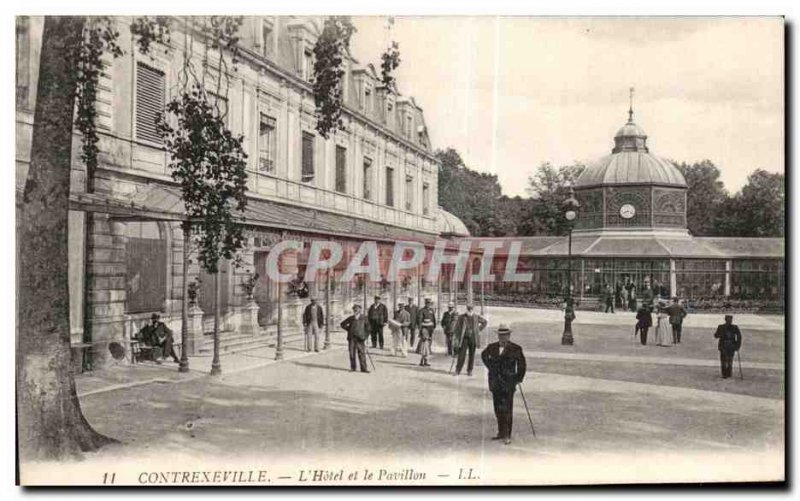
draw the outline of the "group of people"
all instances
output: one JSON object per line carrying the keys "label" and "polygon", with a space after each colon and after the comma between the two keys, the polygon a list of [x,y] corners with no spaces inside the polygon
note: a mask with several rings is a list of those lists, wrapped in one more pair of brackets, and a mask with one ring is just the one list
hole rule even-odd
{"label": "group of people", "polygon": [[[391,327],[393,343],[392,351],[395,356],[407,357],[407,341],[413,346],[415,333],[419,332],[416,352],[420,354],[420,366],[430,366],[429,360],[434,330],[437,323],[431,300],[426,298],[424,307],[418,309],[411,298],[405,304],[399,301],[391,323],[388,318],[388,309],[381,301],[381,296],[375,296],[375,300],[365,315],[360,304],[353,305],[353,314],[347,317],[340,325],[347,335],[350,370],[368,373],[366,341],[371,338],[372,348],[383,349],[383,329],[387,324]],[[498,431],[493,440],[502,440],[508,445],[511,441],[514,396],[517,386],[524,378],[526,371],[525,357],[520,346],[510,342],[511,329],[502,323],[497,329],[498,341],[490,344],[481,352],[481,358],[488,371],[489,387],[492,392]],[[454,375],[459,376],[466,362],[467,376],[472,375],[476,350],[480,343],[480,335],[487,325],[486,319],[475,313],[472,305],[467,305],[465,313],[459,314],[451,302],[440,320],[449,356],[457,357]]]}
{"label": "group of people", "polygon": [[634,338],[638,335],[642,345],[646,345],[648,340],[648,331],[653,325],[653,312],[656,312],[655,337],[655,345],[660,346],[670,346],[681,343],[682,323],[687,314],[686,309],[675,296],[669,306],[665,301],[659,300],[654,307],[651,302],[644,302],[639,308],[636,315],[636,323],[634,333]]}
{"label": "group of people", "polygon": [[669,292],[665,286],[654,280],[651,284],[647,279],[640,290],[633,281],[629,279],[625,284],[619,282],[615,285],[607,284],[603,287],[601,305],[604,305],[604,313],[616,313],[616,310],[627,310],[633,312],[637,312],[641,304],[652,303],[653,299],[659,297],[668,297]]}

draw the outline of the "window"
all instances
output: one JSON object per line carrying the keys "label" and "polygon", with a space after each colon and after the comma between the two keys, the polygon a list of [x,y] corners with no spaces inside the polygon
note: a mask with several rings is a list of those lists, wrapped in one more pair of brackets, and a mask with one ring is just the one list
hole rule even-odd
{"label": "window", "polygon": [[394,207],[394,193],[393,184],[394,174],[394,170],[391,166],[387,166],[386,169],[386,205]]}
{"label": "window", "polygon": [[363,164],[363,198],[367,200],[372,200],[372,161],[369,157],[364,157]]}
{"label": "window", "polygon": [[363,107],[366,113],[370,113],[372,109],[372,91],[371,89],[369,86],[365,87],[364,96],[364,103]]}
{"label": "window", "polygon": [[264,56],[268,56],[272,55],[273,51],[273,33],[272,26],[266,22],[262,20],[262,50]]}
{"label": "window", "polygon": [[136,75],[136,108],[135,113],[136,139],[149,141],[155,143],[161,144],[162,140],[156,129],[156,117],[164,110],[165,100],[165,73],[159,70],[142,63],[138,61]]}
{"label": "window", "polygon": [[313,181],[315,172],[314,171],[314,136],[309,133],[303,132],[302,137],[302,161],[301,182],[309,182]]}
{"label": "window", "polygon": [[413,188],[413,176],[407,175],[405,179],[405,207],[406,211],[413,211]]}
{"label": "window", "polygon": [[306,49],[303,53],[302,72],[302,77],[306,80],[311,81],[313,74],[313,54],[311,50]]}
{"label": "window", "polygon": [[259,172],[272,173],[275,171],[276,153],[276,120],[262,113],[260,116],[260,121],[258,141],[259,159]]}
{"label": "window", "polygon": [[429,184],[424,182],[422,191],[422,195],[423,215],[429,215],[430,208],[429,193]]}
{"label": "window", "polygon": [[131,222],[126,224],[126,232],[127,240],[125,246],[126,270],[126,296],[125,309],[127,313],[136,313],[152,311],[160,311],[163,307],[166,295],[167,246],[166,240],[162,239],[158,225],[153,222]]}
{"label": "window", "polygon": [[346,185],[346,155],[347,149],[338,145],[336,147],[336,160],[335,183],[335,190],[340,193],[346,193],[347,188]]}

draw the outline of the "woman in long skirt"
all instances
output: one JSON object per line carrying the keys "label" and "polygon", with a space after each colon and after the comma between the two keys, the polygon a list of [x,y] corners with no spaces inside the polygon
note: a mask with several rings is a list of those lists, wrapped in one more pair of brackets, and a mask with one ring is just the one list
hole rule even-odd
{"label": "woman in long skirt", "polygon": [[672,346],[671,337],[671,327],[669,323],[669,316],[665,309],[665,305],[659,301],[658,308],[656,330],[656,345],[661,346]]}

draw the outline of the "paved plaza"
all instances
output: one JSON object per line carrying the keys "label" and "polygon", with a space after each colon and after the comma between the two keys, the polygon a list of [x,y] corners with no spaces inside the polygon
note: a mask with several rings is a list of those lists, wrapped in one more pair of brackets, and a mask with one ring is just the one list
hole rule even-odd
{"label": "paved plaza", "polygon": [[[310,460],[334,453],[339,457],[417,458],[424,462],[475,455],[476,469],[486,472],[513,459],[517,465],[556,464],[566,456],[574,466],[582,458],[609,458],[617,472],[606,481],[629,481],[638,478],[684,481],[695,477],[679,475],[681,468],[653,469],[651,457],[693,468],[691,458],[712,458],[723,452],[731,461],[756,459],[771,472],[782,471],[784,434],[784,334],[781,317],[743,318],[742,379],[720,379],[717,352],[710,324],[721,316],[688,316],[682,344],[670,347],[642,346],[632,340],[632,314],[606,315],[578,312],[574,346],[560,346],[561,325],[552,311],[489,309],[490,329],[507,320],[514,331],[511,339],[524,347],[529,371],[523,386],[536,428],[534,439],[520,395],[515,400],[514,441],[508,447],[490,439],[497,431],[484,369],[478,361],[473,377],[448,375],[451,359],[442,353],[440,339],[430,368],[418,367],[418,356],[392,357],[388,351],[370,350],[376,367],[370,375],[350,371],[342,332],[335,331],[330,351],[309,355],[290,345],[284,361],[275,362],[273,348],[222,357],[223,375],[214,379],[206,375],[208,359],[192,359],[193,372],[179,375],[175,365],[120,367],[77,377],[83,412],[97,430],[122,442],[90,456],[89,462],[167,453],[185,457],[257,457],[271,461],[296,456]],[[558,474],[548,474],[539,481],[558,483]]]}

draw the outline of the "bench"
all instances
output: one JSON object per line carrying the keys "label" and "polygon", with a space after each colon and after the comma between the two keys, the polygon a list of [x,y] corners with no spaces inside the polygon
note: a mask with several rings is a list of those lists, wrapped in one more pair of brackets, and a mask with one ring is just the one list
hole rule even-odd
{"label": "bench", "polygon": [[[124,330],[125,344],[127,344],[132,365],[145,361],[155,361],[160,359],[162,355],[161,348],[147,345],[141,340],[135,337],[150,320],[150,313],[133,316],[133,315],[128,316]],[[174,339],[173,346],[179,357],[182,356],[182,342],[178,339]],[[173,330],[173,336],[175,335]]]}

